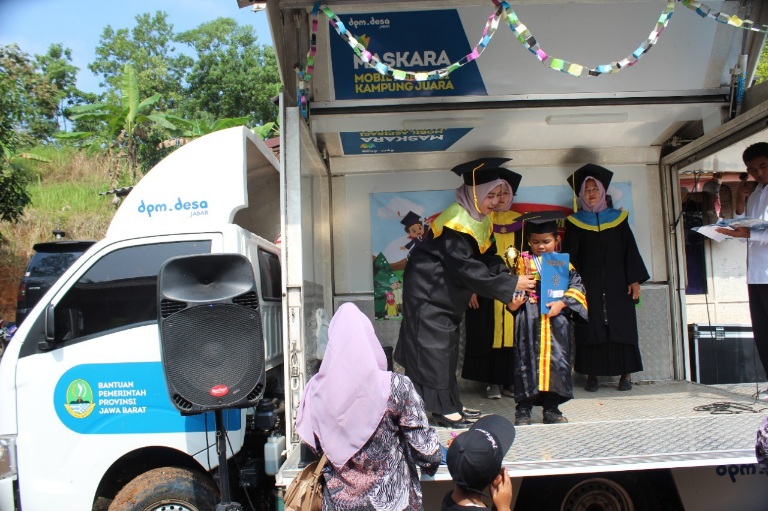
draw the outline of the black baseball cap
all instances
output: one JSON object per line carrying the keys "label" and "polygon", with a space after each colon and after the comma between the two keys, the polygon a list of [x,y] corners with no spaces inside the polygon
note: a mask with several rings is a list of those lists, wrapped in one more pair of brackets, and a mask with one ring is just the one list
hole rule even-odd
{"label": "black baseball cap", "polygon": [[514,425],[507,419],[498,415],[488,415],[480,418],[466,432],[462,433],[455,438],[448,449],[446,461],[450,473],[456,485],[462,488],[481,493],[495,478],[501,471],[503,459],[513,442],[515,437]]}

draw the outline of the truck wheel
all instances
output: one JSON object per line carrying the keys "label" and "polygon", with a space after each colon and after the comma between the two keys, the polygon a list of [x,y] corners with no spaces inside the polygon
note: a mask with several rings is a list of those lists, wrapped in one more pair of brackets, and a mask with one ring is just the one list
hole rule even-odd
{"label": "truck wheel", "polygon": [[199,473],[183,469],[171,467],[163,467],[146,472],[136,477],[120,490],[109,507],[109,511],[212,511],[216,508],[217,491],[210,479]]}
{"label": "truck wheel", "polygon": [[562,502],[561,511],[634,511],[635,507],[629,493],[617,482],[609,479],[601,478],[591,478],[578,483],[568,492]]}

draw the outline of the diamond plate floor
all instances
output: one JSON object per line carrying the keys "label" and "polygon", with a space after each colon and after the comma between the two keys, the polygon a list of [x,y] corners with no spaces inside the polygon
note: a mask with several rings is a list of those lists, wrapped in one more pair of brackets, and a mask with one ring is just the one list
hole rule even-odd
{"label": "diamond plate floor", "polygon": [[[540,406],[533,409],[532,425],[516,427],[516,440],[503,462],[513,477],[597,471],[609,471],[754,462],[755,433],[761,421],[768,413],[767,395],[756,391],[768,387],[766,383],[711,386],[683,381],[636,383],[630,392],[619,392],[614,382],[601,384],[598,392],[590,393],[575,387],[575,398],[560,407],[569,424],[543,425]],[[465,406],[505,416],[514,422],[514,399],[507,397],[495,400],[486,399],[480,391],[464,391],[461,396]],[[298,449],[294,449],[283,471],[283,479],[290,479],[297,473]],[[458,431],[436,426],[443,446]],[[446,467],[441,466],[435,479],[442,480],[450,478]]]}
{"label": "diamond plate floor", "polygon": [[[671,466],[721,464],[725,458],[739,463],[754,462],[755,433],[763,417],[768,414],[768,401],[752,397],[756,392],[755,383],[716,387],[681,381],[637,383],[630,392],[619,392],[615,384],[601,384],[598,392],[592,393],[576,387],[574,399],[559,407],[569,420],[568,424],[542,425],[541,407],[534,407],[532,425],[517,427],[515,443],[505,458],[505,464],[512,475],[527,475],[568,473],[589,467],[600,467],[604,470],[626,470],[632,468],[658,468]],[[506,397],[491,401],[478,392],[461,395],[466,407],[480,409],[485,413],[496,413],[514,420],[514,399]],[[446,428],[438,428],[443,443],[447,442],[453,432]]]}

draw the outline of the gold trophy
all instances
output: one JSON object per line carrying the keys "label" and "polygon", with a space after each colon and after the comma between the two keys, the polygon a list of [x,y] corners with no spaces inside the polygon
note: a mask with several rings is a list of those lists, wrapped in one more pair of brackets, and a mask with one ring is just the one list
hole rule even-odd
{"label": "gold trophy", "polygon": [[[514,246],[510,245],[506,249],[503,254],[503,258],[507,267],[510,269],[510,273],[517,275],[531,275],[532,273],[529,261],[532,257],[530,253],[526,252],[520,253]],[[537,294],[533,291],[519,291],[528,294],[530,303],[537,303]]]}
{"label": "gold trophy", "polygon": [[517,258],[519,254],[517,249],[513,245],[509,245],[506,249],[503,254],[503,258],[507,267],[509,268],[511,273],[515,273],[519,274],[519,267],[517,272],[512,272],[512,270],[515,270],[518,264]]}

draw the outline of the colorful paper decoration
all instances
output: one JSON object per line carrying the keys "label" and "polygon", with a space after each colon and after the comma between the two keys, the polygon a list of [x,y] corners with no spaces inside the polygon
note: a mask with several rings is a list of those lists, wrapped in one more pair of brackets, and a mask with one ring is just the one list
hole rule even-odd
{"label": "colorful paper decoration", "polygon": [[395,69],[385,64],[375,55],[370,53],[360,39],[351,34],[336,14],[328,6],[324,6],[320,9],[329,19],[330,24],[343,39],[347,42],[358,57],[367,65],[377,70],[380,74],[391,76],[396,80],[413,81],[425,81],[443,78],[455,70],[476,59],[481,55],[493,36],[497,29],[502,15],[502,8],[497,8],[496,12],[488,18],[480,40],[471,52],[458,61],[442,68],[426,72],[414,72]]}
{"label": "colorful paper decoration", "polygon": [[505,13],[504,19],[516,36],[517,40],[541,62],[551,69],[563,72],[576,77],[587,76],[598,76],[604,74],[613,74],[618,72],[622,69],[634,65],[657,42],[661,33],[666,27],[674,12],[675,0],[670,0],[647,39],[632,53],[623,59],[591,68],[559,58],[553,57],[543,50],[533,35],[521,21],[512,7],[505,0],[493,0],[494,4]]}
{"label": "colorful paper decoration", "polygon": [[706,18],[738,28],[764,33],[768,30],[768,26],[763,24],[760,28],[756,27],[754,22],[750,20],[743,20],[735,15],[728,15],[721,12],[714,11],[709,7],[698,1],[682,0],[683,5],[694,11],[702,17]]}
{"label": "colorful paper decoration", "polygon": [[488,19],[479,42],[468,55],[449,65],[435,70],[416,72],[395,69],[385,64],[375,55],[369,52],[359,38],[350,33],[335,13],[327,6],[320,7],[320,1],[314,4],[312,12],[312,31],[310,49],[307,58],[307,70],[302,79],[306,84],[311,78],[316,50],[317,12],[322,11],[336,31],[350,46],[357,56],[367,65],[382,74],[390,76],[399,81],[425,81],[443,78],[457,69],[478,58],[484,51],[497,29],[502,18],[516,35],[517,40],[548,68],[577,77],[619,73],[623,69],[633,65],[654,46],[674,13],[675,3],[679,2],[698,13],[702,17],[742,29],[760,32],[768,32],[768,26],[756,27],[754,22],[715,11],[698,1],[686,0],[668,0],[667,4],[646,41],[642,42],[631,54],[620,60],[590,68],[580,64],[551,56],[543,50],[531,32],[521,21],[507,1],[503,0],[492,0],[497,9]]}

